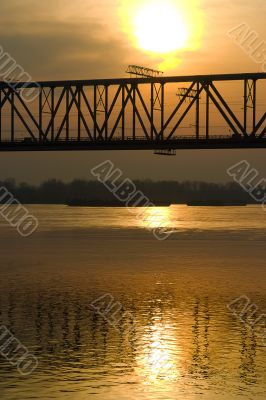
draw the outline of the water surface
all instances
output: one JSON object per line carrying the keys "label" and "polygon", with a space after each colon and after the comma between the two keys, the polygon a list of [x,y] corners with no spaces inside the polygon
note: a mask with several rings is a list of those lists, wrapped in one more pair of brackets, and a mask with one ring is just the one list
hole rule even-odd
{"label": "water surface", "polygon": [[[39,219],[39,230],[29,238],[21,238],[16,231],[0,218],[1,264],[0,298],[1,310],[1,323],[6,325],[15,336],[37,356],[40,365],[29,377],[21,377],[16,368],[0,357],[0,385],[1,399],[71,399],[75,400],[92,399],[144,399],[230,399],[265,399],[266,387],[265,357],[266,349],[261,338],[248,326],[230,312],[227,305],[237,297],[245,295],[258,306],[258,313],[266,312],[265,280],[266,238],[265,213],[259,206],[237,207],[197,207],[175,206],[158,210],[174,233],[165,241],[156,240],[149,229],[153,210],[148,210],[143,218],[137,218],[138,210],[129,211],[123,208],[75,208],[46,206],[29,206],[30,211]],[[92,302],[108,293],[121,308],[116,315],[121,322],[113,326],[91,306]]]}

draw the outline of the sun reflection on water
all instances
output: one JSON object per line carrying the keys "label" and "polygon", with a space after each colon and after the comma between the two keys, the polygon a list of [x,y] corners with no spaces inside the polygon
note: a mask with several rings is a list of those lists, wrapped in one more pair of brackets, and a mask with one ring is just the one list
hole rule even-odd
{"label": "sun reflection on water", "polygon": [[172,381],[176,381],[180,375],[178,366],[179,362],[178,355],[180,351],[177,344],[177,339],[174,334],[172,326],[155,321],[153,326],[148,328],[140,340],[140,346],[141,350],[139,354],[135,371],[143,383],[146,384],[158,385],[163,386]]}
{"label": "sun reflection on water", "polygon": [[142,226],[149,229],[164,228],[170,228],[172,223],[171,212],[171,211],[169,207],[149,207],[144,209],[144,211],[141,218],[142,224]]}

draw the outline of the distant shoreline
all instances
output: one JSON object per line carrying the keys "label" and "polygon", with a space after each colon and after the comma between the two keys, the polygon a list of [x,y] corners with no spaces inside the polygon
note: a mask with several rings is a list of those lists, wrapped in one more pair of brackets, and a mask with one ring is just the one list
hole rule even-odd
{"label": "distant shoreline", "polygon": [[[187,182],[169,181],[162,181],[136,180],[133,182],[136,187],[138,192],[142,193],[144,197],[143,201],[145,204],[145,199],[152,203],[159,204],[184,204],[195,205],[214,204],[219,205],[236,203],[243,204],[257,204],[248,193],[241,186],[234,182],[230,182],[222,184],[214,183],[186,181]],[[22,204],[53,204],[62,205],[72,203],[106,203],[118,203],[115,194],[110,193],[104,185],[96,181],[77,180],[67,183],[53,179],[44,182],[36,186],[25,183],[17,183],[12,179],[8,179],[4,181],[0,181],[0,186],[4,187],[16,199]],[[6,203],[4,199],[0,199],[0,202]],[[118,181],[117,186],[120,186]]]}
{"label": "distant shoreline", "polygon": [[[214,204],[208,203],[210,202],[202,203],[181,203],[159,204],[154,203],[154,207],[164,207],[177,206],[181,205],[191,207],[239,207],[255,205],[260,205],[256,202],[252,203],[253,202],[247,203],[232,203],[228,201],[228,202],[220,204],[212,203]],[[72,206],[68,204],[61,202],[63,203],[51,202],[21,202],[21,204],[25,206],[30,205],[37,205],[42,206],[40,205],[61,206],[65,206],[69,208],[105,208],[124,208],[127,206],[122,203],[120,204],[107,204],[89,205],[91,204],[85,205],[74,205]],[[0,205],[6,204],[1,202],[0,201]],[[145,206],[142,207],[145,208]]]}

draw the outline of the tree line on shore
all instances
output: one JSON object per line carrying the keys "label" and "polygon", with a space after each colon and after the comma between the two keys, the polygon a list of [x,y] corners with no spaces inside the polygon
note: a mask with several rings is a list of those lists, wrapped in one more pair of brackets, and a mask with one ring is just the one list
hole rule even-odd
{"label": "tree line on shore", "polygon": [[[134,180],[138,191],[140,191],[152,201],[164,201],[176,204],[194,201],[240,201],[254,204],[254,200],[235,182],[221,183],[212,183],[196,181],[183,181],[185,182],[171,181]],[[86,200],[91,201],[95,200],[112,201],[114,196],[103,184],[97,181],[75,180],[67,183],[59,180],[53,179],[48,180],[38,185],[33,185],[26,183],[17,183],[12,179],[8,179],[4,181],[0,181],[0,185],[8,189],[17,200],[24,204],[64,204],[69,201],[76,200]]]}

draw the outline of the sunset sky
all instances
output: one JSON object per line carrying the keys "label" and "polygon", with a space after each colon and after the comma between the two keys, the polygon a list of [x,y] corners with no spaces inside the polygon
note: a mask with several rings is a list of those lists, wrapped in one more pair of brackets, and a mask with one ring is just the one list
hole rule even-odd
{"label": "sunset sky", "polygon": [[[52,80],[124,77],[127,64],[133,64],[162,69],[166,75],[181,75],[219,73],[258,72],[262,70],[262,66],[253,61],[250,56],[229,37],[227,32],[240,24],[245,23],[258,34],[258,38],[262,43],[266,38],[265,16],[266,6],[265,0],[248,1],[244,0],[137,0],[133,2],[129,0],[75,0],[47,0],[43,2],[36,0],[1,0],[0,25],[0,45],[36,80]],[[263,163],[264,151],[237,152],[213,151],[191,152],[179,152],[175,159],[168,160],[155,158],[152,153],[94,153],[88,152],[80,154],[1,154],[0,163],[0,180],[9,176],[22,180],[34,182],[51,177],[67,180],[77,177],[85,178],[90,166],[107,158],[112,158],[131,178],[227,180],[225,169],[232,162],[245,158],[266,173]],[[38,165],[39,172],[31,170],[33,165]],[[210,167],[215,162],[216,166],[210,174]],[[196,160],[197,168],[190,162]],[[139,162],[136,167],[136,156]]]}

